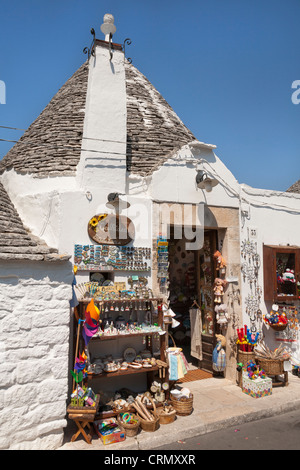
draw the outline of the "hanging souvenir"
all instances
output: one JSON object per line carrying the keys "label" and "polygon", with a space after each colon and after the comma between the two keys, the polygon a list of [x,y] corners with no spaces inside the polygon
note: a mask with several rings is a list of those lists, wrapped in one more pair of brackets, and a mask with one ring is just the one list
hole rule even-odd
{"label": "hanging souvenir", "polygon": [[213,351],[213,357],[212,355],[213,365],[213,370],[217,371],[218,372],[222,372],[225,370],[226,366],[226,355],[225,350],[226,344],[226,340],[224,336],[216,334],[217,342],[217,343]]}
{"label": "hanging souvenir", "polygon": [[214,296],[215,294],[214,302],[217,303],[221,304],[222,302],[225,286],[226,288],[227,283],[225,280],[220,278],[216,278],[214,282]]}
{"label": "hanging souvenir", "polygon": [[219,304],[221,305],[216,305],[215,310],[216,316],[216,320],[219,325],[223,326],[227,326],[228,322],[228,318],[227,307],[225,304]]}
{"label": "hanging souvenir", "polygon": [[224,274],[226,269],[226,263],[225,259],[224,259],[219,251],[216,251],[213,256],[217,264],[216,268],[219,272],[220,270],[220,274]]}

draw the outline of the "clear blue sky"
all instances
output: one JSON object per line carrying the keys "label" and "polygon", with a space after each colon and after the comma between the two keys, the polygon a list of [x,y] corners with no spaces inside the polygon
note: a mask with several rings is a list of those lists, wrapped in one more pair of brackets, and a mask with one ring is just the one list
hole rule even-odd
{"label": "clear blue sky", "polygon": [[[113,13],[117,29],[113,42],[123,43],[125,38],[131,38],[133,44],[127,47],[126,55],[132,58],[134,64],[152,83],[173,108],[180,118],[199,140],[217,145],[217,155],[233,173],[239,182],[258,188],[285,190],[300,177],[300,106],[292,103],[292,82],[300,79],[300,0],[142,0],[21,0],[1,1],[0,55],[0,79],[6,83],[6,105],[0,104],[0,125],[27,128],[39,114],[62,85],[87,58],[81,50],[92,42],[90,30],[93,26],[99,39],[103,38],[100,28],[105,13]],[[17,140],[23,132],[0,129],[0,138]],[[0,159],[12,145],[0,141]]]}

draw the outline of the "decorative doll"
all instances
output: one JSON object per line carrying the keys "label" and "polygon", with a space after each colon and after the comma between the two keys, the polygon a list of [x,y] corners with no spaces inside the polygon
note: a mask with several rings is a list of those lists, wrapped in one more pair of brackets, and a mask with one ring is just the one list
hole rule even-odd
{"label": "decorative doll", "polygon": [[214,302],[217,303],[221,304],[222,302],[222,298],[224,293],[224,289],[227,283],[226,282],[226,281],[220,278],[216,278],[214,282],[214,291],[215,297]]}
{"label": "decorative doll", "polygon": [[219,251],[216,251],[213,256],[216,261],[217,265],[216,269],[219,270],[220,270],[221,273],[224,273],[225,271],[226,266],[226,262]]}
{"label": "decorative doll", "polygon": [[295,277],[294,270],[290,269],[287,268],[285,272],[283,273],[282,278],[283,281],[286,281],[294,283],[296,282]]}
{"label": "decorative doll", "polygon": [[219,334],[216,334],[217,343],[213,351],[213,357],[212,355],[213,365],[213,370],[217,371],[218,372],[222,372],[225,370],[226,366],[226,355],[225,350],[226,344],[226,340],[224,336]]}
{"label": "decorative doll", "polygon": [[215,310],[216,316],[216,320],[219,325],[223,326],[227,326],[228,320],[227,306],[224,304],[219,304],[221,305],[216,305]]}

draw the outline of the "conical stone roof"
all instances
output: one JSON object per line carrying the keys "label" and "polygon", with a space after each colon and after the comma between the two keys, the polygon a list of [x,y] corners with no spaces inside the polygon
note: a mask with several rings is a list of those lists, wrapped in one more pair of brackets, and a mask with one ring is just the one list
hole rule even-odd
{"label": "conical stone roof", "polygon": [[[19,174],[29,174],[39,178],[51,176],[58,176],[75,175],[76,169],[80,159],[80,153],[82,141],[88,78],[88,64],[86,61],[61,88],[42,112],[13,147],[0,162],[0,174],[12,168]],[[193,135],[182,122],[173,110],[151,83],[131,64],[125,64],[127,103],[127,171],[145,176],[150,174],[157,169],[173,154],[183,145],[195,139]]]}

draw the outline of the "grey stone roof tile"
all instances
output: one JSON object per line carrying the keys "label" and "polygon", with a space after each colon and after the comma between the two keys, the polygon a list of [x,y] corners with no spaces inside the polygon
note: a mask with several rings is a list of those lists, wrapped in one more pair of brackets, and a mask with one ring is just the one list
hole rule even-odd
{"label": "grey stone roof tile", "polygon": [[0,175],[7,169],[14,168],[17,173],[24,174],[29,173],[36,177],[52,176],[53,172],[57,172],[61,175],[74,175],[80,156],[82,138],[87,86],[88,66],[86,61],[59,90],[42,112],[13,147],[0,162]]}
{"label": "grey stone roof tile", "polygon": [[144,75],[140,72],[131,64],[126,63],[125,69],[126,77],[127,107],[127,171],[145,176],[151,174],[156,170],[171,156],[184,145],[196,139],[191,132],[182,122],[170,106]]}
{"label": "grey stone roof tile", "polygon": [[293,184],[290,188],[288,188],[286,192],[300,193],[300,180],[299,180]]}
{"label": "grey stone roof tile", "polygon": [[1,181],[0,183],[0,260],[20,260],[43,261],[57,261],[69,259],[71,257],[64,255],[59,255],[57,250],[48,246],[41,240],[37,237],[30,234],[25,228]]}

